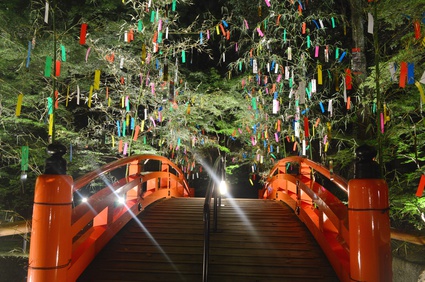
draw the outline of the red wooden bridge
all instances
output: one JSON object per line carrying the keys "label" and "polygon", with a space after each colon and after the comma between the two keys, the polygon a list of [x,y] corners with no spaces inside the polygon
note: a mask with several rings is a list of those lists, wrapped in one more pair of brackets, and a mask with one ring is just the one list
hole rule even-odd
{"label": "red wooden bridge", "polygon": [[[354,179],[347,182],[321,165],[301,157],[291,157],[280,160],[271,171],[267,182],[258,199],[241,199],[208,197],[217,194],[208,190],[206,198],[196,198],[181,170],[168,159],[153,155],[136,155],[108,164],[74,181],[69,175],[43,174],[37,179],[34,204],[28,273],[28,281],[249,281],[392,281],[389,219],[388,214],[388,193],[385,181],[380,179]],[[219,178],[212,176],[211,188],[217,188]]]}

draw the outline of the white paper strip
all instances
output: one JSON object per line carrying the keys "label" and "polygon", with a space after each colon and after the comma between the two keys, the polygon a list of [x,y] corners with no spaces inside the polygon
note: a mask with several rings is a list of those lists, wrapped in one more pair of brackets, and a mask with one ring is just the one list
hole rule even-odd
{"label": "white paper strip", "polygon": [[44,22],[47,23],[48,23],[49,19],[49,3],[50,2],[46,1],[45,6],[45,11]]}
{"label": "white paper strip", "polygon": [[374,26],[374,19],[372,14],[370,13],[368,13],[368,33],[373,34]]}

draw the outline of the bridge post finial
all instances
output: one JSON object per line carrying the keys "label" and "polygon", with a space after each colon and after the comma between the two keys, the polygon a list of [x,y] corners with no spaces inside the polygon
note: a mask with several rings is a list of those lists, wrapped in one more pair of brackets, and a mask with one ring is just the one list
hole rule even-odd
{"label": "bridge post finial", "polygon": [[31,236],[29,257],[28,262],[28,272],[27,281],[35,282],[52,281],[66,281],[68,268],[71,262],[72,243],[71,230],[73,181],[72,177],[66,174],[66,161],[61,157],[65,154],[66,149],[63,145],[57,144],[52,144],[48,146],[47,151],[51,156],[46,161],[45,174],[38,176],[35,186]]}
{"label": "bridge post finial", "polygon": [[388,187],[386,181],[381,178],[379,166],[374,160],[377,151],[372,147],[364,145],[356,149],[356,158],[354,177],[348,183],[348,210],[349,226],[350,260],[350,276],[353,281],[392,281],[392,265],[389,208]]}
{"label": "bridge post finial", "polygon": [[356,160],[354,170],[354,177],[352,178],[359,179],[376,179],[382,177],[380,171],[378,163],[374,160],[377,153],[376,149],[368,145],[361,145],[355,150],[356,156]]}
{"label": "bridge post finial", "polygon": [[45,174],[50,174],[65,175],[66,173],[66,167],[67,163],[63,156],[66,152],[67,151],[65,146],[61,144],[57,143],[53,143],[48,145],[47,149],[47,153],[52,156],[46,159],[45,168]]}

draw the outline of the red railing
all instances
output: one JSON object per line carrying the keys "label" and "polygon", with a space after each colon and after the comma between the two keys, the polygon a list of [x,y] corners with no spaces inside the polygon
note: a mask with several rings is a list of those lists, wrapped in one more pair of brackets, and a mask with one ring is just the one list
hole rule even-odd
{"label": "red railing", "polygon": [[[289,157],[279,161],[271,171],[264,189],[260,191],[259,198],[281,200],[289,205],[306,225],[328,258],[336,273],[341,281],[392,281],[390,234],[388,207],[388,191],[385,181],[380,179],[355,179],[348,182],[321,165],[302,157]],[[326,185],[332,185],[335,192],[346,196],[345,200],[340,199],[316,181],[316,176],[327,182]]]}
{"label": "red railing", "polygon": [[[137,155],[121,159],[106,165],[78,179],[74,183],[70,176],[64,175],[42,175],[36,180],[33,219],[28,272],[28,281],[75,281],[107,242],[130,220],[143,210],[148,205],[162,198],[173,197],[184,197],[193,196],[193,190],[189,188],[188,184],[181,170],[173,163],[164,157],[153,155]],[[104,189],[100,189],[85,201],[77,205],[73,200],[73,195],[78,195],[83,188],[97,180],[105,183]],[[112,182],[109,173],[124,168],[126,172],[122,178]],[[150,161],[158,161],[158,170],[152,171],[144,171],[144,165]]]}

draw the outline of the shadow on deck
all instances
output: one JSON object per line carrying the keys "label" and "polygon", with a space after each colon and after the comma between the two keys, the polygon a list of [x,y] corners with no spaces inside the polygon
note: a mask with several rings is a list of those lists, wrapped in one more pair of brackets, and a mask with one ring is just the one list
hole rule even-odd
{"label": "shadow on deck", "polygon": [[[256,199],[229,199],[223,199],[219,210],[217,231],[211,234],[210,248],[209,281],[245,281],[339,281],[326,257],[305,225],[300,221],[291,208],[282,202]],[[202,281],[203,231],[203,198],[172,198],[159,201],[146,208],[137,218],[130,221],[105,247],[77,281]]]}

